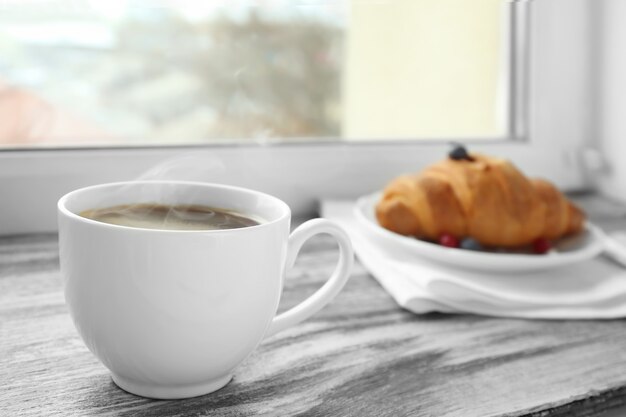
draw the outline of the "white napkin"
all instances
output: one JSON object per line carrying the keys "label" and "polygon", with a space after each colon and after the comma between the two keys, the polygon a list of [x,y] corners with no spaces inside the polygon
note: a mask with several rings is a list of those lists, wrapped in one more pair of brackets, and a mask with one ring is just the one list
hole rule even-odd
{"label": "white napkin", "polygon": [[[590,319],[626,317],[626,268],[601,256],[594,259],[561,268],[546,271],[510,274],[472,271],[448,267],[428,260],[391,250],[358,223],[353,213],[354,201],[323,201],[321,205],[322,216],[335,221],[345,228],[352,240],[355,251],[360,261],[401,307],[419,314],[433,312],[460,313],[465,312],[493,316],[552,319]],[[626,259],[626,247],[611,238],[612,257],[623,263]]]}

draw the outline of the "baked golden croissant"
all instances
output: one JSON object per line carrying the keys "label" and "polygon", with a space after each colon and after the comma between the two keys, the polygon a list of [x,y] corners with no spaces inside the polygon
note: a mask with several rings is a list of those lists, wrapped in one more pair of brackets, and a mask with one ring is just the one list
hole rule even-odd
{"label": "baked golden croissant", "polygon": [[583,227],[585,215],[550,183],[544,180],[527,178],[507,160],[472,153],[461,159],[446,159],[427,168],[420,173],[396,178],[385,189],[383,195],[376,208],[376,216],[381,226],[400,234],[430,240],[437,240],[445,233],[460,239],[469,236],[485,246],[509,248],[521,247],[531,244],[539,238],[554,239],[579,232]]}

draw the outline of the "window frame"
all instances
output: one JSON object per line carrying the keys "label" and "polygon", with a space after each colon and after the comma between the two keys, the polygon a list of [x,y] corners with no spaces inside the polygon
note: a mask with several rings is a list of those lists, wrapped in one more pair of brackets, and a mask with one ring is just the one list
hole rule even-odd
{"label": "window frame", "polygon": [[[232,184],[253,188],[273,194],[287,202],[295,215],[310,215],[315,212],[317,201],[323,198],[351,198],[377,190],[396,175],[417,170],[443,157],[449,148],[448,142],[463,141],[467,138],[452,138],[448,141],[409,141],[390,138],[386,141],[344,142],[326,140],[291,143],[169,146],[147,147],[28,149],[7,149],[0,151],[0,235],[23,233],[50,232],[56,230],[56,202],[61,195],[76,188],[98,183],[131,180],[162,161],[191,153],[203,152],[224,166],[222,170],[199,180]],[[595,41],[589,12],[593,2],[588,0],[513,0],[512,20],[516,47],[510,58],[514,76],[509,81],[512,91],[510,130],[507,140],[477,139],[470,142],[471,149],[508,158],[530,175],[547,177],[565,190],[580,190],[589,186],[590,181],[581,158],[583,149],[593,145],[594,120],[585,104],[594,101],[593,68],[589,61]],[[562,19],[562,8],[569,10],[568,19]]]}

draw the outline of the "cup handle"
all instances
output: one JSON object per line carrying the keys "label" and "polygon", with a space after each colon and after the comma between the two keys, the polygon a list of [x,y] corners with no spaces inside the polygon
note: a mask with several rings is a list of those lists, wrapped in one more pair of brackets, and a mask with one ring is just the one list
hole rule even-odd
{"label": "cup handle", "polygon": [[286,264],[286,270],[291,269],[302,246],[308,239],[315,235],[325,233],[334,237],[339,244],[339,258],[336,268],[327,282],[311,296],[296,306],[273,318],[265,337],[269,337],[306,319],[320,310],[334,298],[341,290],[349,278],[354,261],[354,255],[350,239],[344,230],[332,221],[325,219],[313,219],[304,223],[294,230],[289,237]]}

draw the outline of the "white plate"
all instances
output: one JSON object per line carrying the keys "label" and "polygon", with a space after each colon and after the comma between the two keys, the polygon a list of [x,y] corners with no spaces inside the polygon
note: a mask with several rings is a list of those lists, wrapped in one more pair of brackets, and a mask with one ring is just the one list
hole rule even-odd
{"label": "white plate", "polygon": [[436,262],[458,267],[491,271],[518,272],[551,269],[556,268],[590,259],[603,252],[605,245],[604,233],[588,222],[585,225],[585,230],[577,236],[563,239],[546,255],[481,252],[451,248],[405,236],[389,231],[378,224],[375,215],[375,206],[380,197],[380,193],[362,196],[357,202],[354,209],[357,220],[369,230],[371,234],[395,250],[399,250],[413,254],[419,257],[424,257]]}

